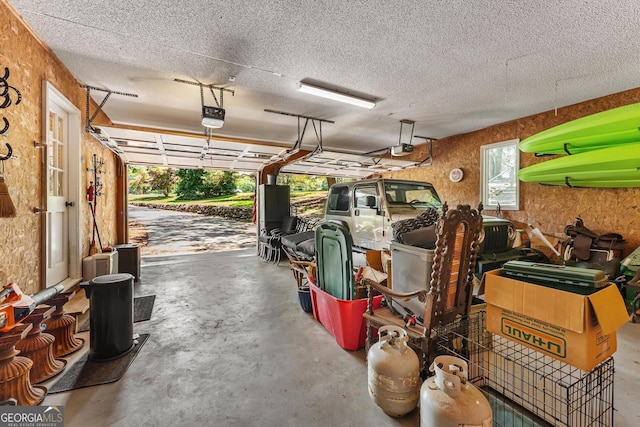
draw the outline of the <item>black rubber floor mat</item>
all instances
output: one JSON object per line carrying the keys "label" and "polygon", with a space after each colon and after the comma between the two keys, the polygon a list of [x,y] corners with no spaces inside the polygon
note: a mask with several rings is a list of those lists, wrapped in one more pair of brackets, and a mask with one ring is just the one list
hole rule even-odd
{"label": "black rubber floor mat", "polygon": [[134,323],[150,320],[152,313],[156,296],[157,295],[151,295],[147,296],[138,297],[134,298]]}
{"label": "black rubber floor mat", "polygon": [[48,394],[58,393],[75,389],[110,383],[117,381],[123,376],[149,337],[149,334],[142,334],[135,340],[133,349],[119,358],[112,360],[99,362],[88,360],[88,351],[77,361],[72,365],[67,368],[58,381],[49,388]]}

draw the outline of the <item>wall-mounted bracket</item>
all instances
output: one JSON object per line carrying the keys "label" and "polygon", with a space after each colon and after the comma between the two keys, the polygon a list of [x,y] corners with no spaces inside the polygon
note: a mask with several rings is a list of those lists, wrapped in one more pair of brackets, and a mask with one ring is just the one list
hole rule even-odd
{"label": "wall-mounted bracket", "polygon": [[423,136],[415,135],[416,138],[426,139],[427,149],[427,157],[426,157],[415,165],[416,166],[423,166],[421,165],[429,166],[433,164],[432,142],[438,139],[427,137]]}
{"label": "wall-mounted bracket", "polygon": [[[105,142],[103,137],[99,137],[99,131],[92,126],[92,123],[96,116],[101,112],[103,107],[106,103],[112,94],[133,97],[138,98],[137,94],[128,93],[108,90],[87,85],[81,85],[81,87],[86,89],[85,119],[85,130],[90,133],[101,142]],[[91,99],[90,94],[91,90],[101,91],[107,93],[94,113],[90,117],[90,103]]]}

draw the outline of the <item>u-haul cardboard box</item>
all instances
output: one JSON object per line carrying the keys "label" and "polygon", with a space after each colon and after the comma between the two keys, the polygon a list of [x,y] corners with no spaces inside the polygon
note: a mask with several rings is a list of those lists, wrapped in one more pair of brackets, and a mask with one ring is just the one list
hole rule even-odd
{"label": "u-haul cardboard box", "polygon": [[519,343],[586,371],[590,370],[613,354],[617,350],[616,330],[629,320],[623,299],[615,285],[608,286],[590,295],[581,295],[516,280],[501,276],[501,269],[485,273],[485,301],[487,305],[487,330]]}

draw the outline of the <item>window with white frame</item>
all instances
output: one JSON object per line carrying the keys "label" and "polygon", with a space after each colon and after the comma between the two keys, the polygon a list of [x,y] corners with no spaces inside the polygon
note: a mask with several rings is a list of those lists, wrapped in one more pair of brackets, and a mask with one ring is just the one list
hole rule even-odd
{"label": "window with white frame", "polygon": [[481,146],[481,198],[485,209],[519,210],[519,181],[517,175],[519,167],[519,158],[518,139],[515,139],[507,141]]}

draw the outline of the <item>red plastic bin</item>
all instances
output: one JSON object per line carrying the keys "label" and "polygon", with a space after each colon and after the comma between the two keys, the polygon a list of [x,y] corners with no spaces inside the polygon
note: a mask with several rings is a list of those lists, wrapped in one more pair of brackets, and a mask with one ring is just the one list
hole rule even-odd
{"label": "red plastic bin", "polygon": [[[364,320],[363,315],[367,308],[367,299],[347,300],[338,299],[321,289],[316,285],[311,283],[309,287],[311,295],[312,309],[315,318],[324,325],[327,330],[334,336],[338,344],[344,349],[354,351],[364,347],[366,336],[366,323]],[[381,307],[382,295],[374,296],[373,303],[374,310]]]}

